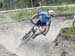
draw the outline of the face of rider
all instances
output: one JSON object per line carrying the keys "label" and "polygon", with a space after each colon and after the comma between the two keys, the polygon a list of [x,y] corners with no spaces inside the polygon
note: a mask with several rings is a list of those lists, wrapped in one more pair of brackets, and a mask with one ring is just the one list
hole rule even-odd
{"label": "face of rider", "polygon": [[48,17],[50,18],[54,17],[48,13]]}

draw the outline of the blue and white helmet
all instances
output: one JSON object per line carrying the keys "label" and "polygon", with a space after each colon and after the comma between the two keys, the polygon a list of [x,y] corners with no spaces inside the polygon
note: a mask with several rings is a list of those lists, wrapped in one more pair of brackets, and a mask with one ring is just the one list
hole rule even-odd
{"label": "blue and white helmet", "polygon": [[48,10],[49,15],[54,16],[55,14],[56,13],[52,10]]}

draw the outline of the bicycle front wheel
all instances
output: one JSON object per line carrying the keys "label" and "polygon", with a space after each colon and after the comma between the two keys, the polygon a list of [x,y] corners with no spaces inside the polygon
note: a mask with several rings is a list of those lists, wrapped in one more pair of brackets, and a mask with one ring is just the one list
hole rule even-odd
{"label": "bicycle front wheel", "polygon": [[19,47],[20,47],[24,44],[25,44],[30,40],[32,35],[33,35],[33,32],[28,32],[21,40],[20,38]]}

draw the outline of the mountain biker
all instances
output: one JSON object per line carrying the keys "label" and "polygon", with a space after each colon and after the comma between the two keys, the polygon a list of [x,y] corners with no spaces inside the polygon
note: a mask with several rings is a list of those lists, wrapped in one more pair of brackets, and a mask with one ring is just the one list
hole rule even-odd
{"label": "mountain biker", "polygon": [[[49,12],[44,12],[44,11],[37,13],[39,14],[35,14],[32,16],[31,23],[32,21],[32,20],[38,17],[39,19],[32,28],[31,30],[34,32],[35,32],[34,28],[37,27],[41,26],[43,29],[44,30],[36,35],[36,36],[42,34],[46,36],[46,35],[48,32],[50,28],[51,22],[51,18],[54,17],[55,12],[52,10],[47,11]],[[34,36],[33,40],[35,38]]]}

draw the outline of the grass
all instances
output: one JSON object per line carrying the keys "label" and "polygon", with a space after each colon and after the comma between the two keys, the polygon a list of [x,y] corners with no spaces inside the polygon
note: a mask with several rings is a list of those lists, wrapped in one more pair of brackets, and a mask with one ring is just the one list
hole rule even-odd
{"label": "grass", "polygon": [[0,14],[0,19],[5,18],[7,18],[2,14]]}
{"label": "grass", "polygon": [[64,7],[45,7],[37,8],[30,10],[25,10],[21,11],[11,12],[5,13],[7,14],[12,18],[16,20],[23,20],[27,19],[32,16],[32,15],[41,11],[46,11],[50,9],[53,9],[56,13],[57,15],[68,14],[74,14],[75,8],[75,6],[67,6],[67,5]]}
{"label": "grass", "polygon": [[71,27],[69,28],[63,28],[62,31],[66,36],[74,36],[75,38],[75,27]]}

